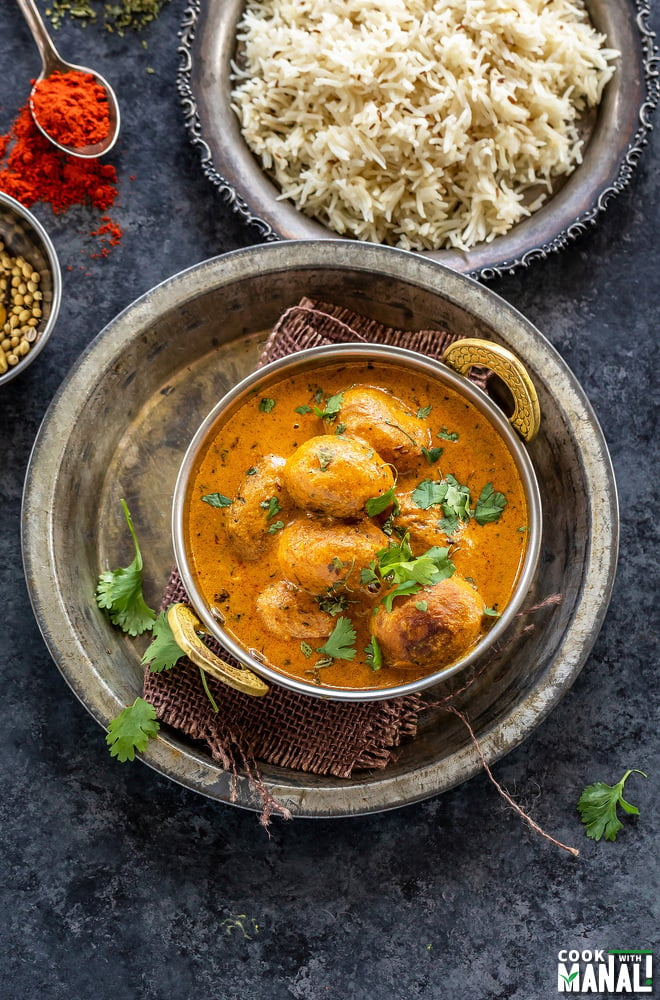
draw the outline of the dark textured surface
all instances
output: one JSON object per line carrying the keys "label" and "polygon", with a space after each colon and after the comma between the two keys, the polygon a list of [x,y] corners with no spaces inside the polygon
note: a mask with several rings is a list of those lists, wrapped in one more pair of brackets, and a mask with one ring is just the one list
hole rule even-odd
{"label": "dark textured surface", "polygon": [[[122,138],[112,157],[120,172],[120,200],[112,214],[125,227],[123,242],[107,260],[93,260],[96,213],[80,209],[55,218],[45,205],[35,208],[55,242],[64,276],[63,306],[54,336],[37,363],[5,388],[0,399],[3,438],[0,585],[3,598],[1,855],[2,933],[0,997],[15,1000],[118,996],[148,1000],[164,997],[253,998],[500,998],[539,1000],[557,995],[557,953],[560,948],[655,949],[658,960],[658,754],[656,566],[657,366],[660,278],[657,128],[626,193],[611,203],[599,226],[562,254],[492,286],[541,328],[577,374],[596,410],[610,447],[619,486],[622,518],[621,558],[610,611],[593,653],[569,695],[531,738],[494,768],[496,777],[545,829],[582,851],[577,861],[536,836],[510,811],[484,775],[435,800],[384,815],[343,821],[275,821],[269,839],[253,815],[208,801],[135,764],[122,766],[109,758],[101,730],[71,694],[45,649],[30,609],[20,563],[20,497],[31,445],[46,407],[78,353],[109,320],[141,293],[183,267],[256,241],[201,175],[197,155],[189,146],[175,88],[180,0],[174,0],[145,34],[120,38],[70,25],[55,36],[64,57],[95,66],[115,83],[123,114]],[[631,779],[628,796],[641,810],[613,844],[586,840],[574,809],[581,788],[594,780],[613,782],[631,765],[650,775]],[[39,59],[16,6],[0,4],[0,127],[6,127],[25,99]]]}

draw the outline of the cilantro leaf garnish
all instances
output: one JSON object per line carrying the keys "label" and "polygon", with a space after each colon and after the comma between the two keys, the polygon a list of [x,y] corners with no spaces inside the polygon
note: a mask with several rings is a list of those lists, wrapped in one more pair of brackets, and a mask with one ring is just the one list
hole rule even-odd
{"label": "cilantro leaf garnish", "polygon": [[422,446],[421,450],[429,465],[435,464],[441,457],[444,449],[441,447],[433,447],[429,449],[423,446]]}
{"label": "cilantro leaf garnish", "polygon": [[157,720],[155,708],[147,701],[138,696],[132,705],[125,708],[120,714],[110,721],[106,738],[106,742],[110,748],[110,754],[121,762],[134,760],[136,751],[144,751],[148,744],[149,740],[157,735],[160,726]]}
{"label": "cilantro leaf garnish", "polygon": [[143,562],[136,534],[126,502],[122,498],[121,505],[133,540],[135,551],[135,557],[129,566],[101,573],[97,581],[96,600],[99,607],[108,611],[111,622],[132,636],[139,635],[152,628],[156,613],[145,602],[142,590],[142,576]]}
{"label": "cilantro leaf garnish", "polygon": [[447,536],[451,536],[459,527],[459,517],[454,514],[448,517],[444,517],[438,522],[438,526]]}
{"label": "cilantro leaf garnish", "polygon": [[284,528],[286,524],[282,520],[278,520],[269,526],[267,530],[268,534],[275,534]]}
{"label": "cilantro leaf garnish", "polygon": [[446,479],[448,484],[447,495],[442,505],[445,516],[450,517],[454,516],[462,520],[467,520],[471,517],[470,504],[470,491],[468,486],[460,484],[453,475],[447,475]]}
{"label": "cilantro leaf garnish", "polygon": [[453,575],[455,567],[449,557],[449,548],[434,546],[417,558],[413,554],[406,534],[399,544],[390,545],[387,549],[380,550],[377,556],[377,564],[382,580],[395,587],[382,598],[387,611],[391,611],[394,598],[417,593],[426,586],[431,586]]}
{"label": "cilantro leaf garnish", "polygon": [[313,650],[311,646],[305,641],[300,641],[300,648],[304,656],[307,658],[311,657]]}
{"label": "cilantro leaf garnish", "polygon": [[394,599],[398,597],[412,595],[417,593],[422,589],[422,585],[415,581],[411,580],[402,583],[385,595],[381,601],[388,613],[392,612]]}
{"label": "cilantro leaf garnish", "polygon": [[440,439],[449,441],[454,442],[458,440],[459,436],[457,432],[449,432],[444,425],[441,430],[436,434]]}
{"label": "cilantro leaf garnish", "polygon": [[623,789],[628,777],[633,773],[638,773],[646,778],[647,776],[642,770],[632,769],[626,772],[618,783],[612,786],[602,782],[597,782],[586,787],[581,794],[577,807],[582,822],[585,826],[587,836],[598,841],[604,836],[607,841],[615,841],[618,832],[624,827],[617,815],[618,805],[628,814],[639,815],[639,809],[623,799]]}
{"label": "cilantro leaf garnish", "polygon": [[301,415],[305,415],[314,411],[311,406],[304,404],[299,406],[295,407],[294,412],[295,412]]}
{"label": "cilantro leaf garnish", "polygon": [[440,504],[447,497],[447,482],[435,482],[429,479],[425,479],[416,486],[411,495],[411,499],[415,505],[425,510],[436,504]]}
{"label": "cilantro leaf garnish", "polygon": [[345,433],[346,429],[346,425],[343,423],[338,423],[336,426],[335,431],[335,435],[340,435]]}
{"label": "cilantro leaf garnish", "polygon": [[422,612],[426,612],[428,609],[428,603],[426,600],[422,600],[415,603],[416,609]]}
{"label": "cilantro leaf garnish", "polygon": [[[225,496],[220,493],[211,493],[213,494],[208,494],[201,497],[202,501],[215,508],[224,508],[229,506],[233,503],[232,499]],[[251,474],[249,470],[247,474]]]}
{"label": "cilantro leaf garnish", "polygon": [[260,412],[269,413],[273,410],[276,404],[275,400],[271,398],[262,398],[259,404],[258,408]]}
{"label": "cilantro leaf garnish", "polygon": [[355,641],[356,637],[356,633],[350,619],[342,616],[337,621],[333,631],[323,646],[317,648],[317,652],[334,659],[342,659],[351,660],[356,656]]}
{"label": "cilantro leaf garnish", "polygon": [[372,635],[371,640],[365,648],[366,659],[367,663],[373,671],[379,670],[383,664],[382,652],[375,635]]}
{"label": "cilantro leaf garnish", "polygon": [[326,594],[316,596],[315,600],[318,604],[320,610],[334,617],[346,610],[349,602],[346,593],[337,593],[332,586],[327,589]]}
{"label": "cilantro leaf garnish", "polygon": [[433,408],[431,404],[427,406],[419,408],[416,413],[416,417],[419,419],[424,419],[429,416]]}
{"label": "cilantro leaf garnish", "polygon": [[491,482],[489,482],[483,487],[475,508],[474,517],[478,524],[482,525],[496,521],[501,515],[507,503],[505,496],[501,493],[495,491]]}
{"label": "cilantro leaf garnish", "polygon": [[343,391],[328,398],[322,406],[317,406],[313,407],[313,411],[317,417],[326,420],[334,420],[341,409],[343,402]]}
{"label": "cilantro leaf garnish", "polygon": [[420,482],[411,495],[412,501],[419,507],[426,510],[435,505],[441,506],[445,519],[440,526],[449,534],[456,530],[459,521],[467,520],[471,517],[470,502],[470,491],[468,487],[459,483],[453,475],[449,474],[442,481],[435,481],[427,479]]}
{"label": "cilantro leaf garnish", "polygon": [[266,520],[269,521],[282,510],[277,496],[273,496],[268,499],[260,502],[259,506],[263,509],[267,511]]}
{"label": "cilantro leaf garnish", "polygon": [[483,614],[488,617],[498,618],[501,617],[501,613],[495,608],[487,607],[483,607]]}
{"label": "cilantro leaf garnish", "polygon": [[161,611],[153,625],[153,639],[140,660],[143,665],[148,665],[152,672],[160,672],[171,669],[184,654],[176,642],[165,611]]}
{"label": "cilantro leaf garnish", "polygon": [[387,547],[381,550],[377,554],[377,559],[374,566],[378,568],[383,577],[390,571],[390,567],[407,560],[414,558],[409,541],[409,534],[407,533],[399,543],[392,543]]}
{"label": "cilantro leaf garnish", "polygon": [[360,574],[360,586],[367,586],[373,583],[377,583],[379,579],[375,571],[376,564],[374,561],[369,568],[362,568]]}
{"label": "cilantro leaf garnish", "polygon": [[386,492],[379,496],[367,500],[365,504],[365,509],[369,517],[376,516],[381,513],[394,503],[395,497],[394,487],[390,487]]}

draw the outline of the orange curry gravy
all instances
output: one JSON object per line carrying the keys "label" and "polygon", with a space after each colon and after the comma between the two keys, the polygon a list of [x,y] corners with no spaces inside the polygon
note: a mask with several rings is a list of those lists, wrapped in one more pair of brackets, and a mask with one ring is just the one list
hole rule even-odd
{"label": "orange curry gravy", "polygon": [[[449,665],[425,656],[422,662],[394,665],[383,652],[383,665],[375,671],[367,655],[374,621],[385,612],[381,602],[389,584],[361,583],[361,567],[351,562],[351,539],[376,549],[399,543],[405,534],[416,558],[433,546],[448,547],[456,578],[474,592],[479,603],[478,632],[452,661],[460,659],[485,633],[508,602],[521,570],[527,543],[527,509],[524,491],[515,463],[499,434],[468,400],[430,377],[379,362],[339,364],[297,374],[248,397],[225,423],[200,459],[187,500],[190,565],[208,605],[221,613],[226,628],[242,646],[256,652],[279,671],[311,683],[347,688],[394,687]],[[354,427],[348,405],[324,420],[314,409],[323,413],[357,391],[372,391],[394,407],[393,415],[380,420],[380,429],[398,435],[402,459],[380,458],[367,426]],[[438,504],[418,509],[413,492],[423,481],[442,482],[449,476],[469,488],[471,516],[448,535],[444,509]],[[341,616],[349,620],[356,633],[354,659],[328,658],[319,652]],[[334,468],[334,485],[344,500],[360,505],[346,517],[314,506],[325,497],[310,487]],[[479,525],[473,513],[486,483],[506,499],[497,519]],[[338,439],[353,440],[376,466],[373,487],[352,451],[343,466],[331,447]],[[370,518],[365,511],[363,499],[384,494],[390,483],[400,501],[401,512],[392,518],[392,506]],[[307,442],[318,437],[321,443],[313,458],[290,471],[291,491],[287,490],[286,462]],[[394,598],[393,610],[412,600],[423,615],[428,591],[422,589],[411,598]],[[303,600],[303,610],[291,611],[293,633],[286,635],[289,598]],[[227,506],[217,507],[201,499],[218,494]]]}

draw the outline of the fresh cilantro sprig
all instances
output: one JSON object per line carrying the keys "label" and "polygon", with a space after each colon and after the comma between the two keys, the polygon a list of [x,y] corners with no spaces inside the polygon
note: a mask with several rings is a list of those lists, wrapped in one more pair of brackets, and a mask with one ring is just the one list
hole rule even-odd
{"label": "fresh cilantro sprig", "polygon": [[425,479],[418,484],[412,492],[411,497],[413,503],[420,508],[425,510],[436,504],[438,505],[442,503],[446,497],[447,491],[447,484],[441,481],[435,482],[429,479]]}
{"label": "fresh cilantro sprig", "polygon": [[631,773],[637,773],[646,778],[646,774],[638,769],[631,769],[626,772],[618,783],[614,785],[598,782],[588,786],[584,789],[577,804],[577,808],[588,837],[598,841],[604,836],[605,840],[615,841],[618,833],[624,827],[617,815],[617,807],[621,807],[626,814],[639,815],[639,809],[622,798],[624,786]]}
{"label": "fresh cilantro sprig", "polygon": [[316,416],[324,420],[335,420],[343,405],[343,393],[341,392],[327,398],[322,406],[314,406],[312,409]]}
{"label": "fresh cilantro sprig", "polygon": [[160,726],[157,720],[156,711],[152,704],[138,696],[132,705],[125,708],[120,714],[110,721],[106,738],[106,742],[110,748],[110,754],[121,762],[134,761],[136,751],[143,752],[151,739],[157,735]]}
{"label": "fresh cilantro sprig", "polygon": [[444,449],[441,447],[433,447],[429,449],[422,445],[421,451],[429,465],[432,465],[438,462],[443,453]]}
{"label": "fresh cilantro sprig", "polygon": [[365,504],[365,509],[368,516],[372,517],[376,516],[384,511],[395,503],[396,499],[394,487],[390,487],[388,490],[379,496],[367,500]]}
{"label": "fresh cilantro sprig", "polygon": [[152,628],[157,614],[147,605],[144,599],[142,589],[142,579],[143,561],[136,534],[128,507],[124,499],[120,502],[134,543],[135,557],[129,566],[101,573],[98,579],[96,593],[96,600],[99,607],[107,611],[112,623],[134,637]]}
{"label": "fresh cilantro sprig", "polygon": [[470,504],[471,500],[469,487],[458,482],[454,476],[450,474],[438,481],[426,479],[419,483],[411,494],[412,500],[418,507],[425,510],[436,505],[440,507],[444,516],[440,523],[440,527],[448,534],[452,534],[457,528],[460,522],[469,520],[471,513]]}
{"label": "fresh cilantro sprig", "polygon": [[481,525],[497,521],[502,513],[507,503],[506,499],[503,494],[495,491],[492,484],[489,482],[483,488],[477,502],[474,513],[475,520]]}
{"label": "fresh cilantro sprig", "polygon": [[[322,390],[318,388],[314,397],[316,405],[312,406],[303,404],[294,408],[296,412],[302,415],[312,413],[316,416],[321,419],[330,421],[335,420],[343,404],[343,392],[338,393],[331,396],[324,400],[324,394]],[[343,431],[337,431],[337,433],[343,433]]]}
{"label": "fresh cilantro sprig", "polygon": [[157,673],[171,669],[184,654],[176,642],[165,611],[161,611],[153,625],[153,638],[143,655],[141,661],[142,665],[148,665],[151,671]]}
{"label": "fresh cilantro sprig", "polygon": [[339,617],[331,634],[324,645],[317,648],[317,652],[328,658],[351,660],[355,658],[356,654],[355,644],[356,632],[349,618]]}
{"label": "fresh cilantro sprig", "polygon": [[455,567],[449,556],[449,549],[445,547],[433,546],[420,556],[415,557],[410,546],[408,533],[399,542],[377,552],[377,558],[361,575],[361,583],[365,586],[380,579],[391,588],[381,601],[388,612],[392,611],[393,600],[397,597],[417,593],[426,586],[431,586],[453,575]]}
{"label": "fresh cilantro sprig", "polygon": [[493,484],[489,482],[483,487],[474,509],[471,508],[471,496],[469,486],[460,483],[453,475],[449,474],[440,480],[425,479],[418,484],[412,492],[411,497],[416,506],[426,510],[434,506],[439,506],[444,516],[438,525],[448,534],[455,532],[461,522],[469,521],[473,516],[479,525],[484,525],[498,520],[507,504],[505,496],[494,489]]}

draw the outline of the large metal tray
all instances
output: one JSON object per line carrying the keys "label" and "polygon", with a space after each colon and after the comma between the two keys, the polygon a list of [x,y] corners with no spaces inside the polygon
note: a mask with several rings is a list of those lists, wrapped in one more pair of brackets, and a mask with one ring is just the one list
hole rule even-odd
{"label": "large metal tray", "polygon": [[[533,263],[565,247],[599,220],[610,200],[626,188],[648,137],[659,91],[655,37],[647,23],[650,12],[648,0],[585,0],[593,23],[622,54],[615,75],[607,86],[597,113],[586,117],[580,128],[585,141],[583,161],[565,181],[557,183],[552,198],[537,212],[491,242],[477,245],[466,254],[455,250],[437,250],[426,255],[454,269],[485,280]],[[178,88],[182,100],[186,127],[200,155],[204,173],[239,214],[266,240],[338,238],[329,229],[298,211],[292,203],[278,199],[278,191],[244,141],[231,104],[231,62],[236,56],[236,27],[246,0],[190,0],[182,20]]]}
{"label": "large metal tray", "polygon": [[[495,339],[522,357],[538,390],[543,417],[541,432],[530,447],[545,507],[541,567],[530,602],[561,591],[562,604],[534,617],[535,631],[518,639],[462,697],[460,704],[468,715],[490,763],[517,746],[559,702],[577,676],[596,638],[609,600],[617,559],[618,515],[615,484],[607,448],[591,408],[575,378],[541,333],[487,287],[416,254],[353,242],[303,241],[266,244],[209,260],[175,276],[144,295],[109,324],[76,363],[50,407],[38,435],[27,472],[22,523],[25,573],[35,615],[51,654],[73,691],[103,727],[141,692],[140,656],[147,642],[122,636],[95,605],[94,594],[98,571],[133,558],[118,500],[127,498],[145,556],[145,591],[152,605],[158,603],[173,562],[170,529],[171,498],[177,470],[193,432],[220,396],[253,368],[265,335],[282,311],[305,295],[343,304],[386,323],[410,329],[445,326],[457,334]],[[444,712],[426,712],[417,736],[385,770],[356,774],[349,781],[263,766],[267,788],[297,816],[342,816],[390,809],[440,793],[477,773],[481,764],[462,723]],[[205,749],[165,728],[142,756],[153,768],[188,787],[227,803],[231,798],[230,780]],[[246,779],[239,780],[237,804],[251,809],[261,807]]]}

